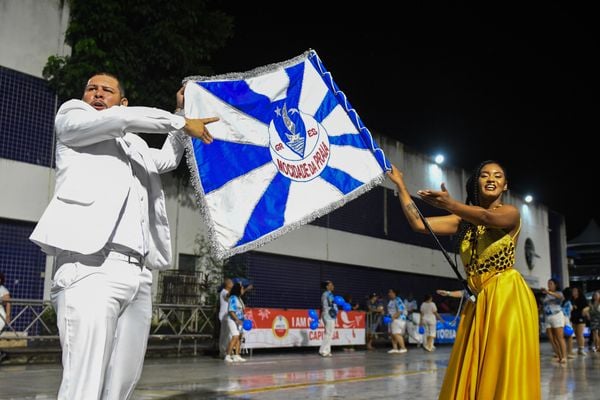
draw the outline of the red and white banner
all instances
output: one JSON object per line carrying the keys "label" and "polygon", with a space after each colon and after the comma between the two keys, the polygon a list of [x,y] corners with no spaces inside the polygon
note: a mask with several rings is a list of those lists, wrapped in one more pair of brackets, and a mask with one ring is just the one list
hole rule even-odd
{"label": "red and white banner", "polygon": [[[319,319],[319,327],[313,330],[309,329],[311,320],[306,309],[246,308],[245,313],[245,319],[252,321],[252,329],[244,332],[245,342],[244,346],[249,349],[256,348],[295,347],[304,346],[320,346],[324,335],[323,323]],[[340,311],[337,317],[336,326],[333,337],[332,345],[365,345],[365,312],[353,311]]]}

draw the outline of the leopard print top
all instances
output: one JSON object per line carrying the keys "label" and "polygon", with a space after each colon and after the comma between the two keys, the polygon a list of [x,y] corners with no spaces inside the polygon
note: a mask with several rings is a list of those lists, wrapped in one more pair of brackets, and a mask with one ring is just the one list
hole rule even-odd
{"label": "leopard print top", "polygon": [[490,273],[498,273],[513,267],[515,263],[515,238],[518,234],[520,230],[520,225],[514,237],[500,229],[490,228],[483,226],[478,226],[475,233],[471,230],[467,232],[461,243],[460,255],[468,277],[476,275],[482,275]]}

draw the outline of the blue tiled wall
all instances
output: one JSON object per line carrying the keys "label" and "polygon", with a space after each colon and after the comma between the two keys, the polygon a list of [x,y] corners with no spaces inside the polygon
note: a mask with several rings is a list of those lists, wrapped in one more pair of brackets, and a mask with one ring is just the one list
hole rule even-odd
{"label": "blue tiled wall", "polygon": [[[386,299],[389,288],[396,289],[403,299],[412,293],[420,305],[425,294],[433,294],[436,289],[461,290],[461,284],[455,279],[423,275],[313,260],[254,252],[250,252],[237,256],[236,262],[245,264],[248,278],[253,282],[253,289],[247,294],[246,305],[253,307],[299,308],[320,308],[321,283],[324,279],[334,281],[336,294],[352,296],[354,302],[364,305],[369,294],[374,292]],[[448,301],[448,299],[435,296],[436,302]],[[450,309],[459,305],[457,300],[454,304],[449,304]]]}
{"label": "blue tiled wall", "polygon": [[[10,292],[12,298],[23,299],[43,299],[44,278],[46,255],[32,242],[28,238],[35,227],[35,223],[24,222],[0,219],[0,270],[4,273],[6,280],[5,285]],[[17,318],[15,330],[23,330],[31,320],[31,314]],[[12,311],[13,317],[19,313],[19,307],[14,305]]]}
{"label": "blue tiled wall", "polygon": [[[44,80],[0,66],[0,158],[8,159],[43,166],[53,167],[54,140],[53,135],[56,106],[55,96]],[[5,274],[7,287],[14,299],[34,299],[41,300],[43,295],[46,256],[28,238],[36,224],[5,219],[0,219],[0,270]],[[31,311],[27,311],[16,317],[22,311],[20,306],[13,304],[12,310],[14,330],[23,331],[35,317]],[[38,334],[36,326],[29,330],[29,334]]]}
{"label": "blue tiled wall", "polygon": [[43,166],[53,166],[53,137],[54,117],[56,109],[55,96],[44,80],[5,68],[0,66],[0,158],[15,160]]}

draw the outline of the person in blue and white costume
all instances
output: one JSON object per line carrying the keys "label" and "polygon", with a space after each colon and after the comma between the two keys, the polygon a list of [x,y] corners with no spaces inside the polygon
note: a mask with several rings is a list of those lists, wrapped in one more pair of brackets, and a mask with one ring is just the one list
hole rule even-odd
{"label": "person in blue and white costume", "polygon": [[322,310],[321,315],[321,319],[323,320],[324,328],[324,334],[322,343],[319,349],[319,354],[324,357],[331,357],[331,344],[335,328],[335,324],[337,319],[338,307],[334,300],[333,292],[334,288],[332,281],[327,280],[322,283],[322,288],[324,291],[321,297]]}
{"label": "person in blue and white costume", "polygon": [[406,353],[407,351],[403,337],[406,330],[406,319],[407,313],[405,305],[402,299],[397,295],[397,291],[394,289],[389,289],[388,293],[389,301],[387,307],[388,314],[392,319],[390,326],[390,330],[392,338],[392,344],[393,348],[387,352],[392,354],[397,353]]}
{"label": "person in blue and white costume", "polygon": [[567,359],[567,351],[563,331],[565,323],[565,319],[562,308],[562,303],[564,299],[563,293],[559,289],[557,281],[553,279],[548,279],[548,288],[542,288],[541,291],[545,295],[542,301],[546,325],[546,331],[555,353],[558,358],[558,363],[566,363]]}
{"label": "person in blue and white costume", "polygon": [[227,349],[227,354],[224,360],[226,362],[244,362],[246,361],[240,354],[242,335],[243,331],[244,309],[245,307],[241,297],[243,293],[243,288],[241,283],[235,283],[230,290],[228,306],[228,315],[229,317],[227,321],[230,340]]}

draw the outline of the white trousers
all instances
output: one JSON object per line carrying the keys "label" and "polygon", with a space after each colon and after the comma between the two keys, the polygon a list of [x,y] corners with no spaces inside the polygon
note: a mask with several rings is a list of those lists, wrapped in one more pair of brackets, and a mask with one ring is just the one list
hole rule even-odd
{"label": "white trousers", "polygon": [[227,313],[220,321],[219,347],[219,352],[222,359],[227,353],[227,347],[230,340],[230,336],[228,324],[229,317]]}
{"label": "white trousers", "polygon": [[2,304],[0,304],[0,332],[3,330],[6,324],[5,320],[6,316],[6,313]]}
{"label": "white trousers", "polygon": [[69,400],[82,399],[123,400],[131,398],[134,389],[141,375],[150,327],[152,309],[151,296],[152,274],[148,269],[124,261],[96,256],[84,256],[80,255],[62,256],[58,255],[57,260],[59,267],[52,282],[51,297],[56,312],[62,350],[63,375],[58,395],[59,400]]}
{"label": "white trousers", "polygon": [[324,355],[331,353],[331,344],[334,332],[335,326],[335,320],[323,320],[324,326],[324,336],[321,345],[319,349],[319,354]]}

